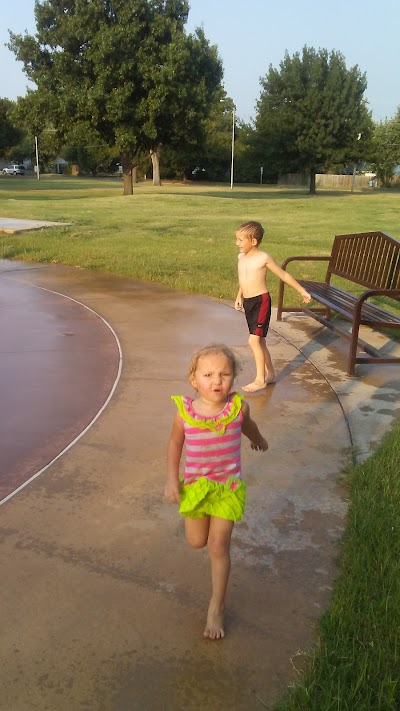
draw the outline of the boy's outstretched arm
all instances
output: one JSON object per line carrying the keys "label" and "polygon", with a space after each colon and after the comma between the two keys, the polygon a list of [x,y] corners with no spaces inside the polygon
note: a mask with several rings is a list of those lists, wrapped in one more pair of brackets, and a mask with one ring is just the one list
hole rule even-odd
{"label": "boy's outstretched arm", "polygon": [[242,433],[251,441],[251,449],[263,451],[267,451],[268,447],[268,443],[265,438],[261,434],[257,425],[250,415],[250,409],[247,402],[243,401],[242,406],[243,421],[242,422]]}
{"label": "boy's outstretched arm", "polygon": [[179,465],[182,454],[184,439],[184,431],[182,421],[178,413],[176,413],[167,449],[167,480],[165,485],[164,494],[165,499],[170,503],[179,503],[180,499]]}
{"label": "boy's outstretched arm", "polygon": [[302,297],[304,303],[309,303],[312,299],[311,295],[303,288],[295,278],[286,271],[279,267],[271,255],[267,255],[266,266],[283,281],[294,289],[299,292]]}

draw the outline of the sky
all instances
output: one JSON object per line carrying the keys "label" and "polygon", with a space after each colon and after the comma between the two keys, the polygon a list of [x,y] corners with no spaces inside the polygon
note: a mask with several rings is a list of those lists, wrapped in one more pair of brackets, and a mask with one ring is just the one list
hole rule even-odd
{"label": "sky", "polygon": [[[193,32],[196,27],[202,27],[209,42],[217,47],[224,69],[224,85],[226,92],[234,101],[238,117],[247,123],[256,116],[256,105],[261,93],[260,78],[266,76],[270,65],[278,69],[286,50],[291,55],[302,50],[304,46],[338,51],[343,54],[348,68],[358,65],[359,69],[367,75],[368,86],[365,95],[374,120],[378,121],[393,117],[400,105],[399,43],[400,11],[400,0],[335,0],[328,2],[316,0],[218,0],[189,0],[190,6],[189,20],[186,26],[188,32]],[[23,96],[29,83],[22,70],[22,65],[4,45],[9,40],[8,29],[18,34],[35,33],[34,0],[2,0],[0,39],[0,97],[14,100],[19,96]]]}

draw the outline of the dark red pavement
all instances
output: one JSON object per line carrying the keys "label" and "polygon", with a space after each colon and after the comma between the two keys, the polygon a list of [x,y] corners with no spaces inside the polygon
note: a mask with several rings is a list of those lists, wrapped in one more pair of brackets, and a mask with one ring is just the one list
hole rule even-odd
{"label": "dark red pavement", "polygon": [[98,315],[73,299],[27,284],[15,283],[5,271],[0,274],[2,278],[0,308],[0,389],[1,397],[0,420],[0,500],[2,500],[50,462],[82,433],[103,406],[113,387],[119,370],[119,353],[118,344],[112,331]]}

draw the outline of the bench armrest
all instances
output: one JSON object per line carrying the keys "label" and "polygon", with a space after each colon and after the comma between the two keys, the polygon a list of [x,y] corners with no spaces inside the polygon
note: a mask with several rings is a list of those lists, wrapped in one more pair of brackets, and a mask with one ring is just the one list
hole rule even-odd
{"label": "bench armrest", "polygon": [[365,292],[358,297],[357,302],[362,303],[369,298],[375,296],[386,296],[394,299],[395,300],[400,300],[400,290],[386,289],[372,289]]}
{"label": "bench armrest", "polygon": [[358,323],[360,319],[362,307],[364,302],[369,298],[375,296],[386,296],[392,298],[396,300],[400,299],[400,290],[376,289],[372,289],[366,291],[358,297],[355,303],[355,323]]}
{"label": "bench armrest", "polygon": [[[286,267],[290,262],[295,261],[322,261],[329,262],[332,256],[294,256],[286,258],[282,263],[280,268],[284,271],[287,271]],[[279,284],[278,298],[277,309],[277,320],[280,321],[282,317],[283,304],[284,300],[284,295],[285,281],[282,279],[280,279]],[[299,311],[302,309],[296,308],[295,311]]]}
{"label": "bench armrest", "polygon": [[284,270],[286,270],[286,267],[289,262],[294,261],[330,261],[331,257],[330,255],[328,256],[295,256],[287,258],[282,262],[281,267]]}

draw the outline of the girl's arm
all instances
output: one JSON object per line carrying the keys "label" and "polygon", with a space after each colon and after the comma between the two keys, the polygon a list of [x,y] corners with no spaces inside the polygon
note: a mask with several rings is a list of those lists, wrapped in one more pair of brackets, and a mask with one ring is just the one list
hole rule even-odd
{"label": "girl's arm", "polygon": [[179,503],[180,499],[179,467],[185,438],[182,420],[178,413],[176,413],[167,449],[167,479],[164,491],[164,496],[167,501],[171,503]]}
{"label": "girl's arm", "polygon": [[268,447],[268,443],[260,432],[258,427],[254,420],[250,416],[250,409],[247,402],[243,401],[242,404],[242,412],[243,416],[242,425],[242,433],[251,441],[251,449],[263,451],[267,451]]}

